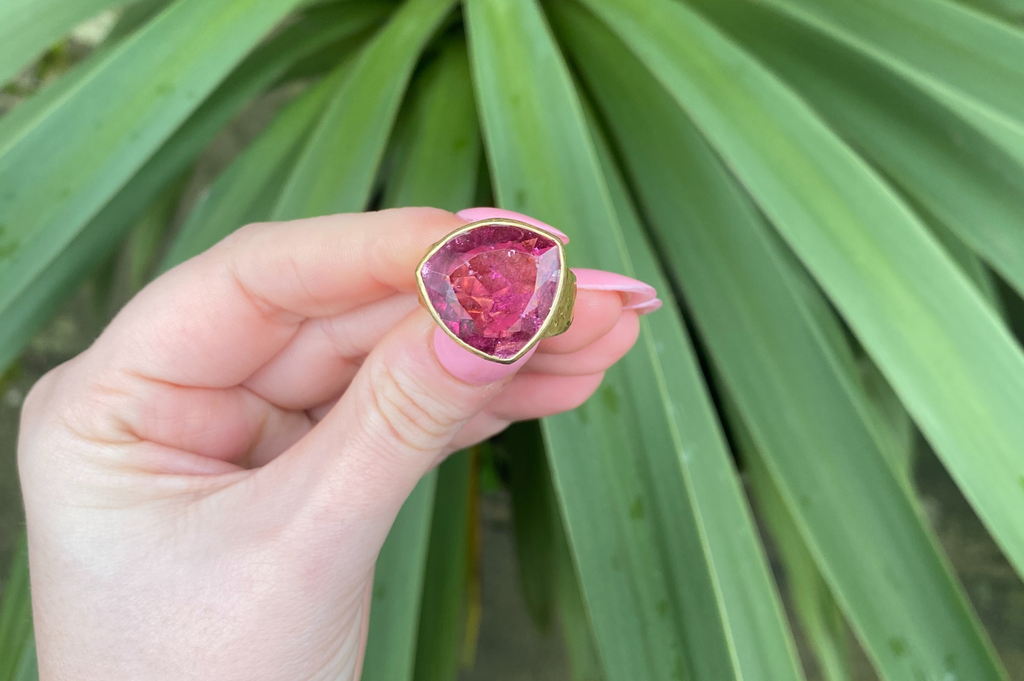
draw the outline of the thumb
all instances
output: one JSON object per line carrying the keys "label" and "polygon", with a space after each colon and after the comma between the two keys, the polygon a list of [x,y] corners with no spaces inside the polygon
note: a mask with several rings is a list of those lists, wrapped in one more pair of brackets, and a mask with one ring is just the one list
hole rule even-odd
{"label": "thumb", "polygon": [[369,355],[345,393],[329,414],[288,453],[289,464],[303,467],[305,475],[313,474],[314,497],[338,510],[337,504],[371,515],[394,516],[419,479],[446,453],[462,426],[486,407],[533,353],[509,365],[487,361],[458,346],[435,324],[426,311],[419,308],[390,330]]}

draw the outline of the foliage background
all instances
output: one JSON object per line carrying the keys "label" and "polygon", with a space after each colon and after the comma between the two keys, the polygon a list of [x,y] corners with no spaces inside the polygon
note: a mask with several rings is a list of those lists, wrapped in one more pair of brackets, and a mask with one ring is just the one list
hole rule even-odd
{"label": "foliage background", "polygon": [[[289,3],[181,0],[165,15],[161,0],[144,0],[88,22],[12,80],[0,105],[15,110],[0,125],[0,246],[7,261],[0,282],[19,294],[0,299],[0,356],[9,368],[1,385],[0,564],[14,563],[0,620],[0,680],[32,678],[30,638],[16,552],[21,530],[13,458],[17,408],[29,385],[47,368],[77,353],[146,279],[248,220],[422,202],[451,208],[500,202],[564,226],[575,238],[573,262],[635,272],[680,295],[679,310],[649,321],[642,344],[585,409],[544,425],[552,472],[534,424],[456,458],[416,493],[382,555],[367,678],[625,678],[1024,679],[1024,587],[1005,554],[1020,563],[1024,530],[1013,470],[1024,474],[1020,429],[1024,372],[1019,347],[1000,334],[1021,325],[1024,272],[1024,42],[1016,0],[976,0],[973,10],[941,0],[853,3],[840,0],[694,3],[701,15],[669,1],[526,2],[470,0],[459,9],[442,0],[312,2],[231,72]],[[148,158],[129,148],[92,174],[61,165],[106,152],[80,144],[90,114],[111,141],[136,139],[117,126],[139,112],[104,100],[102,77],[76,94],[73,78],[138,29],[223,61],[224,85]],[[143,106],[182,90],[197,105],[189,74],[156,55],[133,73],[155,87],[134,102]],[[787,611],[780,617],[745,504],[733,493],[731,448]],[[47,262],[32,234],[68,238],[68,224],[88,235],[27,278],[9,263]],[[62,33],[73,26],[58,0],[46,0],[36,26]],[[860,272],[814,240],[829,229]],[[0,81],[19,57],[9,41],[0,50]],[[250,46],[229,45],[243,12]],[[905,403],[940,451],[941,463],[904,410]],[[692,467],[694,452],[716,452],[710,469]],[[80,20],[113,3],[76,3]],[[223,23],[188,33],[205,11]],[[16,19],[28,4],[16,0],[0,11]],[[135,67],[114,55],[107,72]],[[121,173],[123,186],[91,184]],[[46,150],[55,134],[70,151]],[[75,117],[63,97],[88,109]],[[135,170],[118,169],[134,153]]]}

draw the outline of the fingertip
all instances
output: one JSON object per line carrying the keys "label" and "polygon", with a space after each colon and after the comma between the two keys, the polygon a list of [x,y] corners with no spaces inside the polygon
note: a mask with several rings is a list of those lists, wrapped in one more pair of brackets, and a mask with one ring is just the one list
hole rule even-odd
{"label": "fingertip", "polygon": [[635,312],[640,316],[646,315],[656,311],[663,306],[663,300],[656,298],[655,299],[642,304],[635,305],[629,308],[627,308]]}

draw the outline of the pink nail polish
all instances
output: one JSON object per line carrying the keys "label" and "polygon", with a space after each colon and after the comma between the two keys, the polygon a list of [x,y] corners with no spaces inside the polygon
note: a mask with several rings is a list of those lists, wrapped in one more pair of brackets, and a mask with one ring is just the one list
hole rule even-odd
{"label": "pink nail polish", "polygon": [[661,307],[662,303],[656,296],[658,292],[651,286],[638,280],[619,274],[600,270],[581,268],[572,268],[577,280],[577,290],[614,291],[624,295],[623,309],[634,310],[641,315],[650,313]]}
{"label": "pink nail polish", "polygon": [[565,243],[569,243],[569,237],[559,230],[547,224],[529,216],[515,212],[497,208],[483,207],[465,209],[458,212],[456,215],[470,222],[473,222],[490,218],[505,218],[527,223],[535,226],[559,237]]}
{"label": "pink nail polish", "polygon": [[511,364],[502,364],[486,360],[466,350],[458,345],[441,329],[436,328],[433,341],[435,353],[442,366],[451,374],[458,379],[468,383],[483,384],[498,381],[515,373],[529,360],[536,348],[531,349],[524,357]]}

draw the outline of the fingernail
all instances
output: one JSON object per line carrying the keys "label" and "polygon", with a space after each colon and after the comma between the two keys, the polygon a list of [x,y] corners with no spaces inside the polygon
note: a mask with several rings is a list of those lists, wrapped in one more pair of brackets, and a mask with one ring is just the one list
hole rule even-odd
{"label": "fingernail", "polygon": [[600,270],[581,268],[572,268],[573,272],[576,276],[577,290],[615,291],[623,295],[624,300],[623,309],[633,310],[642,315],[655,311],[661,307],[662,301],[658,299],[656,290],[651,286],[638,280],[619,274]]}
{"label": "fingernail", "polygon": [[470,222],[473,222],[490,218],[505,218],[527,223],[549,232],[559,237],[565,243],[569,243],[569,237],[559,230],[547,224],[536,219],[523,214],[498,208],[482,207],[460,210],[456,215]]}
{"label": "fingernail", "polygon": [[527,362],[535,350],[536,346],[523,357],[512,364],[502,364],[486,360],[466,350],[453,341],[442,329],[436,328],[433,341],[435,353],[440,363],[451,375],[465,382],[475,384],[482,384],[495,382],[513,374]]}

